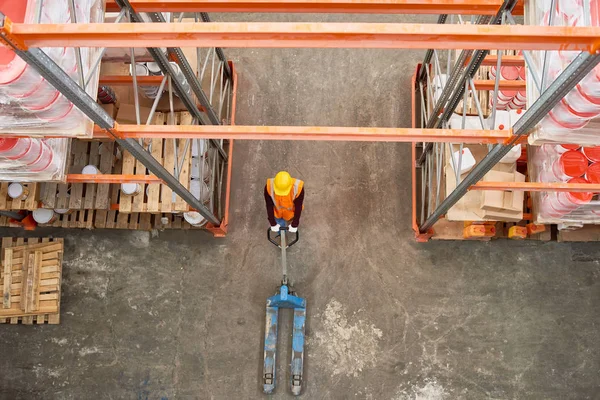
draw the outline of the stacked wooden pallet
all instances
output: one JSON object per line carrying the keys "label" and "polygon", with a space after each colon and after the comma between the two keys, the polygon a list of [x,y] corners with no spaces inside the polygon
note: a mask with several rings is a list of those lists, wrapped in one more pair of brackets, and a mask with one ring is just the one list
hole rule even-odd
{"label": "stacked wooden pallet", "polygon": [[24,239],[2,238],[2,268],[0,272],[0,280],[3,284],[3,303],[0,312],[0,323],[21,324],[58,324],[60,320],[60,302],[62,267],[62,261],[64,246],[63,239],[35,238]]}

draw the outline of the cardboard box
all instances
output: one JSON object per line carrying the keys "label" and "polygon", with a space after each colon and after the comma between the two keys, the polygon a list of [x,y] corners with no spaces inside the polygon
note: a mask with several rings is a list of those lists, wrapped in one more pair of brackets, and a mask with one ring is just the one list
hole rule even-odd
{"label": "cardboard box", "polygon": [[[120,104],[116,118],[116,122],[124,124],[137,124],[135,106],[131,104]],[[140,124],[142,125],[146,124],[147,119],[150,114],[151,109],[146,107],[140,107]]]}
{"label": "cardboard box", "polygon": [[[519,222],[523,217],[524,191],[482,191],[480,208],[474,212],[481,218],[502,221]],[[525,182],[525,175],[517,172],[510,173],[492,170],[485,175],[482,181],[493,182]]]}
{"label": "cardboard box", "polygon": [[[508,210],[519,211],[523,212],[525,191],[507,191],[504,195],[504,208]],[[514,175],[514,182],[525,182],[525,175],[515,172]]]}
{"label": "cardboard box", "polygon": [[114,119],[116,118],[118,110],[118,107],[114,104],[100,104],[101,107]]}

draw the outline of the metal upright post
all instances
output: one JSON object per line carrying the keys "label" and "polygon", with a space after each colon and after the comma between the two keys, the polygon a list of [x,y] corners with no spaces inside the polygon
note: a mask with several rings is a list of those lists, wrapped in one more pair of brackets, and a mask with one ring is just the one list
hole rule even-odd
{"label": "metal upright post", "polygon": [[465,195],[471,186],[476,183],[511,150],[514,145],[551,111],[553,107],[561,101],[565,95],[575,87],[600,61],[600,54],[581,53],[540,96],[537,100],[523,115],[513,128],[513,136],[508,144],[497,144],[487,155],[447,197],[418,229],[422,233],[427,232],[435,223],[440,218]]}
{"label": "metal upright post", "polygon": [[[191,193],[148,152],[134,139],[124,139],[120,137],[113,118],[75,82],[49,57],[39,48],[26,48],[20,43],[15,42],[13,37],[0,30],[0,37],[1,41],[12,48],[16,54],[36,70],[51,84],[79,109],[101,128],[106,130],[109,134],[113,136],[116,142],[128,151],[154,174],[159,178],[187,203],[213,224],[220,225],[219,219]],[[6,16],[0,12],[0,26],[4,27]]]}

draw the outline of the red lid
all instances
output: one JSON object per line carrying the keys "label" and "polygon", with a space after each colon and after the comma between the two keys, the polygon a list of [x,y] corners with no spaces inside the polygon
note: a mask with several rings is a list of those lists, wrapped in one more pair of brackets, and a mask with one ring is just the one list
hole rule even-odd
{"label": "red lid", "polygon": [[565,149],[570,150],[578,150],[581,146],[574,144],[561,144],[559,145]]}
{"label": "red lid", "polygon": [[524,67],[519,67],[519,78],[522,80],[526,80],[526,68]]}
{"label": "red lid", "polygon": [[562,169],[565,174],[570,177],[580,177],[584,175],[587,169],[588,165],[588,160],[581,152],[570,150],[561,155],[559,161],[561,164]]}
{"label": "red lid", "polygon": [[582,151],[587,158],[592,162],[599,162],[600,160],[600,146],[592,146],[590,147],[584,147],[583,146]]}
{"label": "red lid", "polygon": [[504,79],[509,80],[517,80],[519,77],[519,71],[518,67],[512,66],[502,66],[500,70],[501,71],[501,75]]}
{"label": "red lid", "polygon": [[512,98],[517,95],[517,91],[511,90],[500,90],[499,93],[500,94],[504,96],[506,98]]}
{"label": "red lid", "polygon": [[[19,58],[17,59],[15,63],[11,64],[16,56],[13,50],[6,46],[0,46],[0,83],[5,84],[11,82],[20,76],[26,67],[26,63]],[[24,0],[0,0],[0,10],[14,22],[16,23],[20,23],[24,22],[27,9],[28,1]]]}
{"label": "red lid", "polygon": [[600,184],[600,162],[597,162],[590,165],[586,173],[586,178],[590,183],[599,184]]}
{"label": "red lid", "polygon": [[6,152],[10,150],[16,146],[19,140],[18,138],[0,138],[0,152]]}
{"label": "red lid", "polygon": [[[569,199],[574,203],[581,204],[585,204],[590,202],[594,195],[594,193],[588,192],[568,192]],[[578,178],[573,178],[568,181],[568,183],[590,183],[585,178],[576,177]]]}

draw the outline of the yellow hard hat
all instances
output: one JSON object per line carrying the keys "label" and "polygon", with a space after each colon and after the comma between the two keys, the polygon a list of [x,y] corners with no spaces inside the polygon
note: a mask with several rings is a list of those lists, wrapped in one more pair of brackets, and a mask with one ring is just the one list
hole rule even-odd
{"label": "yellow hard hat", "polygon": [[274,188],[275,194],[280,196],[284,196],[288,195],[291,190],[293,185],[293,181],[289,173],[285,171],[281,171],[277,173],[274,179]]}

